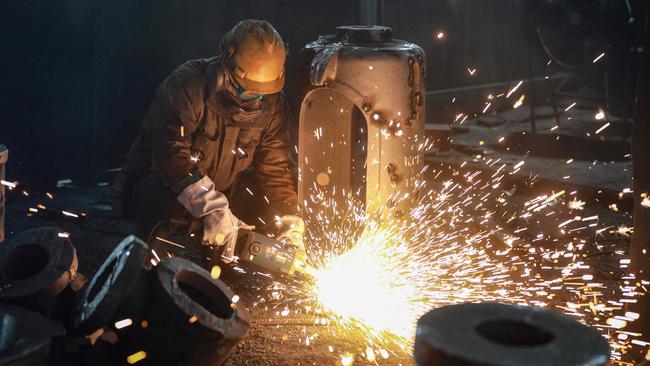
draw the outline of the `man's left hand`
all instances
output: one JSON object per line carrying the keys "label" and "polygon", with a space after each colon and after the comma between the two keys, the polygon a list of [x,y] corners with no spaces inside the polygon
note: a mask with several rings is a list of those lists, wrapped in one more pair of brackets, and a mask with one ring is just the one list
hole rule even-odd
{"label": "man's left hand", "polygon": [[297,249],[294,267],[297,269],[302,269],[306,266],[307,256],[304,241],[305,224],[302,218],[294,215],[283,215],[276,223],[278,230],[278,234],[276,239],[285,243],[295,246]]}

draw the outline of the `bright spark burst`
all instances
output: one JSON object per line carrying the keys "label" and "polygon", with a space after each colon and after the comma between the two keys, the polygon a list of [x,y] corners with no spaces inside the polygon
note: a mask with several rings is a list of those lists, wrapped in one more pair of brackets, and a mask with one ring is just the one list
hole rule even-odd
{"label": "bright spark burst", "polygon": [[[624,327],[637,319],[626,317],[626,324],[619,322],[624,313],[624,304],[635,303],[648,284],[634,284],[634,275],[626,272],[630,260],[621,258],[620,267],[629,284],[624,286],[606,285],[590,262],[584,259],[588,249],[593,250],[585,239],[612,234],[619,237],[631,234],[626,226],[610,229],[597,227],[597,216],[580,217],[571,214],[569,210],[583,210],[585,203],[574,198],[563,207],[557,204],[566,191],[543,194],[518,204],[513,202],[510,191],[500,188],[501,181],[508,175],[507,164],[487,159],[484,164],[502,166],[495,174],[445,167],[432,171],[436,178],[415,186],[427,191],[409,204],[413,208],[400,219],[392,218],[390,211],[368,214],[356,203],[353,194],[345,206],[329,204],[324,196],[316,195],[311,199],[327,209],[315,216],[316,224],[307,232],[313,281],[308,284],[273,284],[273,298],[301,303],[316,314],[328,314],[330,328],[343,327],[348,333],[357,331],[372,344],[390,342],[408,350],[414,337],[416,320],[431,309],[456,303],[494,301],[539,306],[566,313],[597,329],[611,342],[613,360],[620,359],[626,351],[643,341],[642,335],[625,331]],[[535,227],[543,220],[555,220],[555,230]],[[611,250],[603,245],[597,245],[599,251]]]}
{"label": "bright spark burst", "polygon": [[409,249],[402,240],[389,231],[375,227],[364,232],[354,247],[340,256],[326,260],[322,266],[312,273],[315,279],[314,292],[320,304],[330,311],[345,319],[355,319],[361,321],[375,333],[391,332],[408,339],[412,331],[413,322],[422,311],[416,300],[422,285],[416,276],[421,271],[417,267],[420,263],[409,256]]}
{"label": "bright spark burst", "polygon": [[569,201],[568,206],[571,210],[583,210],[585,205],[585,202],[575,198],[571,201]]}

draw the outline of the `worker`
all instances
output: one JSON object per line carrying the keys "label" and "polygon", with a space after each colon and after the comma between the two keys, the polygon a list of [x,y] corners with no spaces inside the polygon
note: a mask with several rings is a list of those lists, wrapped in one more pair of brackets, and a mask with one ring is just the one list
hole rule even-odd
{"label": "worker", "polygon": [[185,217],[202,224],[202,243],[220,248],[223,260],[233,259],[239,229],[253,230],[255,225],[273,226],[278,239],[297,247],[297,259],[306,259],[303,237],[305,225],[300,216],[286,137],[288,106],[282,91],[285,79],[285,58],[287,50],[280,36],[269,22],[261,20],[242,20],[221,39],[220,55],[211,58],[187,61],[170,74],[160,86],[141,124],[140,132],[131,146],[126,163],[113,183],[114,211],[135,221],[136,235],[149,239],[156,224],[166,220]]}

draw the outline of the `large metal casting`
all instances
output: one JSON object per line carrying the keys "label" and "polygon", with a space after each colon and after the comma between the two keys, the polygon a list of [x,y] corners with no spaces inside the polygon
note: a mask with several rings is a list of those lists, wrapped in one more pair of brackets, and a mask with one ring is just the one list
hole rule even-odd
{"label": "large metal casting", "polygon": [[78,262],[75,249],[68,238],[59,235],[63,231],[53,227],[46,227],[27,230],[16,235],[0,247],[0,301],[21,305],[48,315],[54,303],[56,295],[73,282],[77,276]]}
{"label": "large metal casting", "polygon": [[324,36],[305,46],[301,54],[301,75],[304,87],[299,120],[299,174],[298,191],[301,202],[307,205],[308,210],[321,203],[320,197],[335,198],[335,204],[343,204],[350,194],[370,212],[387,209],[399,216],[408,205],[408,200],[402,200],[405,194],[412,196],[417,193],[415,184],[423,165],[424,81],[425,63],[423,50],[417,45],[392,38],[391,28],[376,26],[343,26],[337,28],[337,34]]}
{"label": "large metal casting", "polygon": [[473,365],[516,366],[558,365],[571,366],[586,365],[595,366],[608,364],[609,358],[609,347],[606,339],[595,330],[584,325],[565,315],[532,307],[495,303],[484,303],[478,304],[469,303],[448,306],[433,310],[418,320],[414,353],[417,365],[422,366],[468,366]]}

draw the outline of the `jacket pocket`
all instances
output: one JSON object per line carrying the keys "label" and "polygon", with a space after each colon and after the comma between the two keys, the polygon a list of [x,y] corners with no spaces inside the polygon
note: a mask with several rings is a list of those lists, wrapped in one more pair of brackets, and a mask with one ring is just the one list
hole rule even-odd
{"label": "jacket pocket", "polygon": [[196,134],[191,150],[191,159],[205,173],[209,174],[214,166],[218,148],[218,138],[214,137],[214,138],[201,129]]}
{"label": "jacket pocket", "polygon": [[235,168],[235,172],[241,172],[250,166],[252,162],[256,148],[260,142],[262,133],[262,129],[254,128],[250,128],[246,129],[241,129],[239,133],[236,150],[234,151],[236,159]]}

